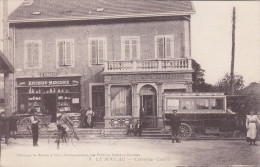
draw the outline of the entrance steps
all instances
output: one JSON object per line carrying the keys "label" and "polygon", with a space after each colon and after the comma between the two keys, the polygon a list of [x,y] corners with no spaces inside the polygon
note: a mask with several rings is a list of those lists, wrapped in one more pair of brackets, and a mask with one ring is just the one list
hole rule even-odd
{"label": "entrance steps", "polygon": [[146,139],[171,139],[171,133],[166,133],[163,129],[157,128],[147,128],[143,129],[142,133],[141,138]]}

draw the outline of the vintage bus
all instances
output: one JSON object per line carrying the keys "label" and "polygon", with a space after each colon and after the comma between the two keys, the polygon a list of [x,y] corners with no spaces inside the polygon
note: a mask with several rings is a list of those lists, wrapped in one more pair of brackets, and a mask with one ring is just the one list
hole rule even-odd
{"label": "vintage bus", "polygon": [[181,132],[182,138],[188,138],[193,133],[218,133],[230,131],[234,128],[234,115],[235,115],[232,111],[228,111],[227,107],[226,96],[222,93],[165,93],[163,97],[163,101],[164,119],[165,127],[166,131],[170,129],[169,124],[169,120],[170,116],[173,110],[177,110],[180,116],[182,121]]}

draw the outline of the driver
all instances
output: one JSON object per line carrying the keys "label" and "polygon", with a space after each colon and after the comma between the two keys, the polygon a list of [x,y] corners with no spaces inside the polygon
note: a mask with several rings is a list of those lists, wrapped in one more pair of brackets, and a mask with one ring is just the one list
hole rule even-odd
{"label": "driver", "polygon": [[60,115],[60,112],[57,116],[58,120],[57,118],[57,126],[58,130],[61,134],[61,139],[63,139],[66,134],[67,136],[67,134],[66,130],[67,131],[71,128],[73,127],[73,122],[70,118],[66,113],[61,113]]}

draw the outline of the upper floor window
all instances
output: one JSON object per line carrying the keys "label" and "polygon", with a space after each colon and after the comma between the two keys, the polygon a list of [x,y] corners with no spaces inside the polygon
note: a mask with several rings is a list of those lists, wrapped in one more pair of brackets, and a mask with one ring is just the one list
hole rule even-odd
{"label": "upper floor window", "polygon": [[42,66],[42,42],[38,40],[28,40],[26,41],[25,42],[25,47],[24,51],[25,51],[24,61],[25,65],[24,63],[25,68],[41,68]]}
{"label": "upper floor window", "polygon": [[174,40],[172,35],[169,35],[165,36],[156,36],[155,39],[155,48],[156,58],[162,59],[167,58],[165,59],[170,58],[174,58]]}
{"label": "upper floor window", "polygon": [[106,59],[106,39],[104,38],[90,38],[89,41],[89,53],[90,63],[93,65],[99,65],[104,64],[104,60]]}
{"label": "upper floor window", "polygon": [[122,38],[121,42],[122,40],[121,51],[123,52],[121,52],[124,59],[125,60],[139,59],[140,57],[140,38],[138,37],[122,37]]}
{"label": "upper floor window", "polygon": [[74,43],[72,39],[67,39],[69,40],[57,40],[57,66],[59,67],[70,66],[74,66]]}

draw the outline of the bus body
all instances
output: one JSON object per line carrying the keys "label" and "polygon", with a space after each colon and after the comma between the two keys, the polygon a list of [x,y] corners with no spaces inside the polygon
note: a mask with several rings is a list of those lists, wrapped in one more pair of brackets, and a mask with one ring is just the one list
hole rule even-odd
{"label": "bus body", "polygon": [[231,120],[233,120],[229,114],[227,114],[226,101],[226,96],[222,93],[167,93],[169,92],[163,94],[163,104],[165,128],[167,130],[169,127],[169,118],[173,110],[177,110],[181,118],[182,122],[190,126],[193,132],[198,133],[218,133],[222,131],[229,131],[231,127],[232,129],[234,124]]}

